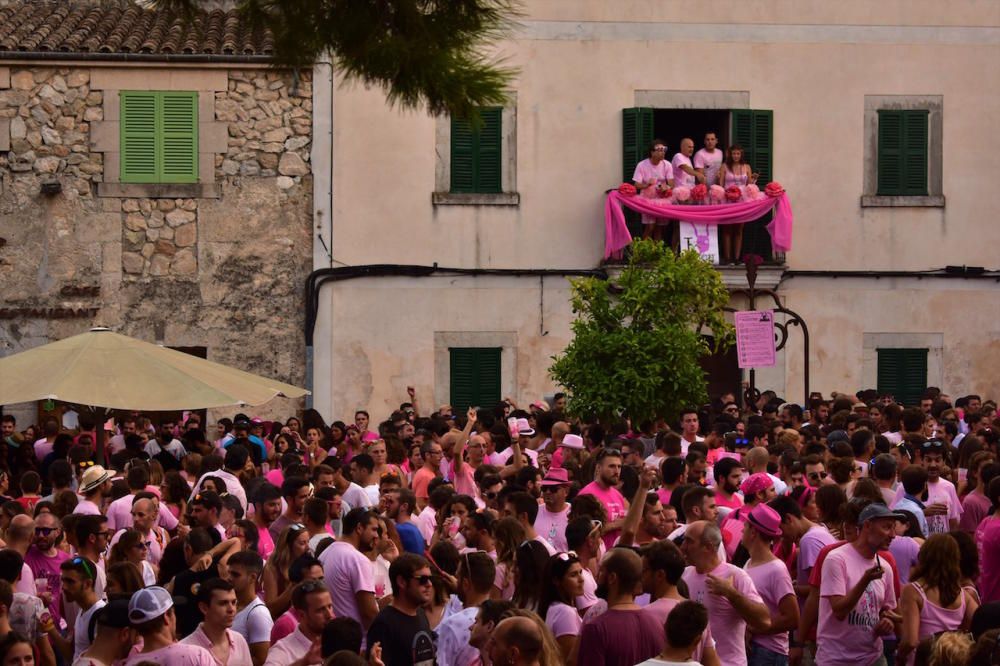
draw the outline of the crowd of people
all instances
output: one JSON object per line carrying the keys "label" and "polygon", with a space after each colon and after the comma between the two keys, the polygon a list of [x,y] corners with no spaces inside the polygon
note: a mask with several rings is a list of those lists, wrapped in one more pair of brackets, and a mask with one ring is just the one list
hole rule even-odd
{"label": "crowd of people", "polygon": [[568,416],[563,393],[520,409],[512,400],[459,412],[447,405],[423,412],[411,388],[408,400],[377,425],[360,409],[350,422],[327,423],[313,409],[276,423],[240,414],[209,425],[192,413],[182,422],[133,413],[99,426],[83,418],[70,432],[55,418],[22,428],[10,414],[0,419],[0,665],[143,666],[311,666],[315,665],[568,666],[761,665],[1000,664],[1000,420],[996,404],[973,395],[953,399],[932,388],[912,407],[869,391],[790,404],[768,391],[746,406],[727,394],[702,407],[682,410],[677,421],[595,423]]}

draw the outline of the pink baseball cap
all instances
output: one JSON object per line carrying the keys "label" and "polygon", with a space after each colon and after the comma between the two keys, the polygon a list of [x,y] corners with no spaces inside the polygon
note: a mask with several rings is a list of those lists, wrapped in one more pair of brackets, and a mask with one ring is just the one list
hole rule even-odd
{"label": "pink baseball cap", "polygon": [[759,532],[768,537],[777,538],[782,536],[781,527],[781,517],[774,509],[765,504],[761,503],[750,511],[746,517],[746,523],[750,525]]}

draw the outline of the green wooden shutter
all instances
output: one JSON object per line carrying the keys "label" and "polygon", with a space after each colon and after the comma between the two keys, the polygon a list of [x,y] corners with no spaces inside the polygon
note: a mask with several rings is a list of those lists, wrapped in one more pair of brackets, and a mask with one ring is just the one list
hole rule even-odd
{"label": "green wooden shutter", "polygon": [[156,118],[157,92],[120,92],[120,181],[128,183],[156,183],[158,176],[156,150],[157,136]]}
{"label": "green wooden shutter", "polygon": [[752,156],[750,163],[753,169],[759,176],[757,184],[762,188],[773,179],[773,111],[767,110],[754,110],[752,120]]}
{"label": "green wooden shutter", "polygon": [[912,110],[903,112],[902,142],[903,194],[914,196],[924,196],[928,195],[927,178],[928,125],[929,112],[925,110]]}
{"label": "green wooden shutter", "polygon": [[896,400],[905,406],[918,406],[921,395],[927,384],[927,366],[928,348],[881,348],[877,350],[878,357],[877,380],[877,389],[879,393],[892,394]]}
{"label": "green wooden shutter", "polygon": [[745,154],[745,159],[750,162],[753,152],[753,111],[745,109],[736,109],[731,111],[731,144],[738,144],[743,147]]}
{"label": "green wooden shutter", "polygon": [[[732,143],[741,145],[744,149],[746,162],[750,165],[753,171],[759,174],[757,184],[762,190],[773,178],[773,111],[767,110],[733,109],[731,113],[731,131]],[[766,227],[773,217],[769,211],[764,217],[744,225],[742,253],[758,255],[769,261],[773,258],[772,242]]]}
{"label": "green wooden shutter", "polygon": [[198,95],[194,92],[169,92],[125,91],[120,93],[121,181],[133,183],[193,183],[198,181]]}
{"label": "green wooden shutter", "polygon": [[470,406],[491,407],[500,401],[501,385],[501,372],[500,368],[501,348],[450,348],[450,403],[456,411],[465,411]]}
{"label": "green wooden shutter", "polygon": [[198,147],[198,93],[182,92],[162,92],[160,96],[160,107],[161,129],[159,136],[160,170],[160,182],[169,183],[193,183],[198,181],[199,172]]}
{"label": "green wooden shutter", "polygon": [[631,182],[637,164],[647,157],[647,151],[654,138],[654,123],[653,108],[626,108],[622,110],[623,182]]}
{"label": "green wooden shutter", "polygon": [[451,191],[458,193],[502,193],[501,169],[502,165],[502,107],[491,107],[480,110],[480,122],[474,125],[469,119],[451,118]]}
{"label": "green wooden shutter", "polygon": [[891,110],[878,110],[878,119],[877,181],[877,194],[891,196],[901,195],[903,191],[903,112]]}

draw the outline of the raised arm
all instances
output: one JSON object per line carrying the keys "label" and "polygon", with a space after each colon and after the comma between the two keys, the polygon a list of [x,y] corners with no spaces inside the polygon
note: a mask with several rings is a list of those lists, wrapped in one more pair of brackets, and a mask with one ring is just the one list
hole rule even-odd
{"label": "raised arm", "polygon": [[655,470],[644,466],[640,474],[638,487],[624,519],[619,545],[625,547],[631,546],[635,538],[645,505],[645,499],[655,478]]}

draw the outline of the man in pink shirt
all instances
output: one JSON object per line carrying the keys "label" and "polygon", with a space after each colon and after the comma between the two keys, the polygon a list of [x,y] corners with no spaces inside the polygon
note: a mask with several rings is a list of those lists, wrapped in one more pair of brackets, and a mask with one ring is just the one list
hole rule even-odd
{"label": "man in pink shirt", "polygon": [[872,503],[862,511],[858,521],[860,529],[856,540],[830,552],[822,565],[816,663],[833,666],[875,665],[884,653],[881,636],[899,632],[902,619],[897,612],[892,568],[878,555],[878,551],[887,549],[895,533],[895,520],[900,516],[880,503]]}
{"label": "man in pink shirt", "polygon": [[246,639],[240,634],[231,630],[237,611],[236,594],[231,584],[219,578],[206,580],[200,587],[196,597],[199,608],[204,616],[204,620],[193,633],[181,640],[179,644],[205,647],[220,666],[243,664],[250,666],[253,662]]}
{"label": "man in pink shirt", "polygon": [[689,598],[705,605],[708,610],[710,624],[720,662],[728,666],[747,666],[747,657],[745,643],[747,629],[756,634],[768,633],[771,623],[770,614],[748,574],[743,570],[720,559],[717,553],[723,538],[716,524],[698,521],[688,525],[681,548],[689,565],[683,576],[689,592]]}
{"label": "man in pink shirt", "polygon": [[427,506],[429,497],[428,487],[431,481],[439,475],[441,462],[443,455],[443,447],[432,439],[424,442],[420,449],[423,465],[414,473],[411,486],[417,498],[418,508],[422,510]]}
{"label": "man in pink shirt", "polygon": [[608,520],[602,528],[605,545],[609,550],[620,535],[621,530],[628,507],[628,503],[617,488],[620,478],[622,463],[622,456],[620,450],[610,447],[604,447],[597,455],[596,479],[581,489],[579,495],[589,494],[595,496],[604,505]]}
{"label": "man in pink shirt", "polygon": [[127,528],[132,527],[133,523],[131,514],[134,498],[137,493],[144,491],[149,482],[149,471],[147,465],[141,462],[131,464],[126,475],[126,479],[130,493],[113,501],[108,507],[106,513],[108,521],[108,528],[114,532]]}
{"label": "man in pink shirt", "polygon": [[361,507],[352,510],[343,518],[343,537],[326,548],[318,558],[323,566],[325,580],[333,601],[333,610],[337,617],[348,616],[358,621],[365,633],[378,613],[375,595],[374,575],[371,562],[363,553],[371,550],[378,536],[379,524],[377,513]]}
{"label": "man in pink shirt", "polygon": [[[445,438],[453,439],[452,457],[448,465],[448,478],[451,479],[457,493],[470,496],[475,499],[479,499],[479,491],[474,478],[475,471],[483,463],[485,452],[485,440],[480,436],[471,436],[472,429],[477,420],[477,413],[475,407],[470,407],[467,414],[467,420],[464,430],[460,432],[454,430],[446,434]],[[468,451],[468,461],[464,458]]]}
{"label": "man in pink shirt", "polygon": [[79,491],[83,498],[78,503],[73,512],[79,514],[99,515],[103,513],[102,508],[105,497],[110,494],[113,474],[98,464],[87,468],[81,477]]}
{"label": "man in pink shirt", "polygon": [[[945,443],[938,439],[931,439],[922,443],[916,450],[919,459],[918,463],[928,471],[927,498],[924,502],[924,513],[930,534],[943,533],[958,529],[962,508],[954,484],[941,476],[941,470],[944,464],[944,455]],[[904,496],[904,489],[901,484],[896,493],[897,502]]]}
{"label": "man in pink shirt", "polygon": [[46,581],[47,592],[38,596],[49,596],[47,606],[57,626],[62,615],[60,601],[61,591],[60,565],[70,557],[68,553],[58,548],[57,544],[61,541],[62,531],[54,514],[43,512],[35,520],[33,544],[28,548],[24,561],[30,568],[36,582]]}
{"label": "man in pink shirt", "polygon": [[566,541],[565,531],[568,523],[569,505],[566,501],[570,482],[567,470],[560,468],[550,468],[541,482],[542,499],[544,503],[538,507],[538,512],[534,522],[534,528],[537,534],[554,547],[557,552],[565,552],[569,550]]}
{"label": "man in pink shirt", "polygon": [[255,512],[252,519],[258,530],[259,538],[258,549],[262,558],[267,559],[273,551],[275,547],[274,541],[269,528],[282,513],[282,502],[281,491],[273,485],[267,484],[261,484],[255,492],[254,500]]}
{"label": "man in pink shirt", "polygon": [[132,595],[128,608],[128,617],[142,639],[142,649],[134,653],[123,662],[123,666],[134,666],[141,663],[150,662],[167,666],[217,666],[216,660],[208,650],[198,645],[178,643],[176,637],[176,618],[171,595],[166,589],[156,586],[151,586],[139,590]]}
{"label": "man in pink shirt", "polygon": [[716,485],[716,502],[718,506],[732,509],[736,509],[743,505],[743,499],[738,495],[744,470],[742,463],[738,460],[731,458],[722,458],[713,465],[713,472]]}

